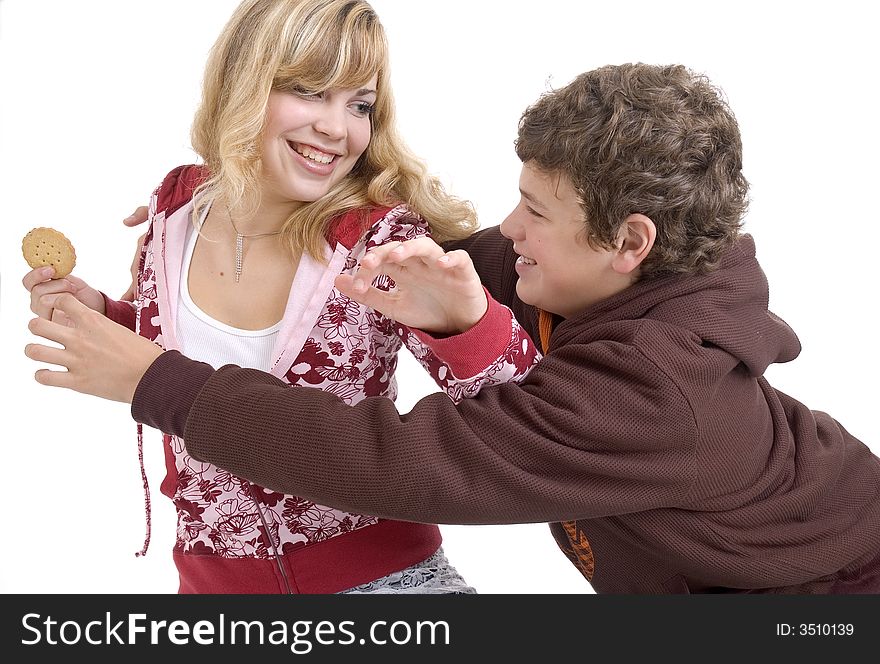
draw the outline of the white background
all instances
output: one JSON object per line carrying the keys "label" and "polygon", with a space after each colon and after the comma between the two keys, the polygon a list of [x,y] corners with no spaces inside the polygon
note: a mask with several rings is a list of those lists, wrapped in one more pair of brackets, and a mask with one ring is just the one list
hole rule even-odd
{"label": "white background", "polygon": [[[685,63],[724,88],[741,124],[752,203],[745,228],[756,237],[759,258],[771,281],[771,308],[795,328],[804,347],[798,360],[769,371],[770,382],[816,409],[828,411],[880,453],[880,426],[876,418],[880,363],[874,313],[877,298],[878,168],[877,26],[865,2],[763,2],[739,6],[729,3],[445,0],[441,2],[375,0],[392,47],[392,71],[403,135],[451,190],[474,201],[484,226],[498,224],[516,201],[519,166],[512,147],[519,112],[549,86],[561,86],[582,70],[618,62]],[[174,593],[178,585],[170,554],[175,532],[173,506],[157,489],[164,472],[159,432],[146,430],[146,459],[153,490],[153,543],[147,559],[134,559],[145,529],[133,423],[126,406],[39,386],[31,378],[36,365],[22,356],[31,312],[20,280],[27,268],[20,254],[20,238],[32,227],[46,225],[61,229],[77,247],[77,274],[116,297],[124,291],[137,232],[123,227],[120,220],[142,203],[171,167],[195,161],[188,139],[206,53],[237,2],[233,0],[1,0],[0,7],[0,215],[2,429],[0,499],[0,592]],[[449,559],[481,593],[590,593],[589,587],[558,551],[544,524],[516,526],[443,526]],[[407,355],[399,372],[402,412],[435,387]]]}

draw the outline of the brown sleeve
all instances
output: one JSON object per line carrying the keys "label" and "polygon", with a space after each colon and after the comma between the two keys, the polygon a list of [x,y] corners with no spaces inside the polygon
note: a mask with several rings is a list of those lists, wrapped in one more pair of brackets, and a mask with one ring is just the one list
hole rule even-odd
{"label": "brown sleeve", "polygon": [[[133,411],[145,422],[176,432],[191,401],[183,438],[190,454],[271,489],[350,511],[419,522],[477,524],[555,521],[637,511],[661,505],[677,505],[683,500],[693,478],[692,459],[697,436],[690,407],[662,373],[624,348],[599,343],[588,354],[556,352],[543,359],[520,385],[506,384],[488,388],[456,405],[444,394],[434,393],[420,400],[408,414],[400,415],[391,400],[373,396],[351,407],[331,394],[314,388],[290,387],[265,372],[228,366],[212,373],[167,352],[162,366],[147,375],[135,396]],[[633,361],[639,363],[636,380],[625,367]],[[596,389],[583,391],[585,381]]]}
{"label": "brown sleeve", "polygon": [[187,418],[195,400],[207,380],[215,371],[210,365],[189,359],[176,351],[166,351],[153,362],[139,382],[132,400],[131,413],[135,420],[166,433],[183,436]]}

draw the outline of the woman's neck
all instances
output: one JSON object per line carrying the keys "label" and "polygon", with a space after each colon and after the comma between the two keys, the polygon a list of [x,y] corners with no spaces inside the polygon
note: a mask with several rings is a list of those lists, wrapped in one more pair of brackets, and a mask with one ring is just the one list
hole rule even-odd
{"label": "woman's neck", "polygon": [[238,233],[245,235],[266,234],[279,232],[292,213],[304,203],[287,201],[281,202],[275,202],[263,200],[255,211],[247,214],[240,205],[232,208],[223,204],[214,212],[219,212],[222,217],[226,217]]}

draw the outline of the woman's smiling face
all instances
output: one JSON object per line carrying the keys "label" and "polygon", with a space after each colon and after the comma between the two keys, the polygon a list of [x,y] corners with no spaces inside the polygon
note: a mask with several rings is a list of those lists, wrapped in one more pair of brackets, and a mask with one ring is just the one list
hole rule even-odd
{"label": "woman's smiling face", "polygon": [[265,182],[263,194],[264,199],[280,202],[312,202],[322,197],[349,174],[366,149],[371,139],[371,112],[376,99],[377,75],[361,86],[349,89],[332,88],[316,95],[274,90],[270,93],[266,121],[262,136],[262,172]]}

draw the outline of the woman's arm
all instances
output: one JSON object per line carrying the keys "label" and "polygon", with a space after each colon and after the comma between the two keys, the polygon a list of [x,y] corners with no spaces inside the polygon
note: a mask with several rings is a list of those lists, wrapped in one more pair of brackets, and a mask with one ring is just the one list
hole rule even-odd
{"label": "woman's arm", "polygon": [[[381,219],[374,228],[373,238],[382,238],[361,257],[356,272],[337,276],[336,287],[345,295],[372,309],[386,318],[387,329],[393,330],[443,391],[455,401],[474,395],[485,387],[505,382],[522,380],[540,356],[533,342],[514,318],[511,311],[487,294],[467,253],[460,251],[446,252],[427,235],[427,224],[414,216],[401,234],[402,219],[395,218],[396,234],[388,235]],[[410,238],[398,242],[397,237]]]}

